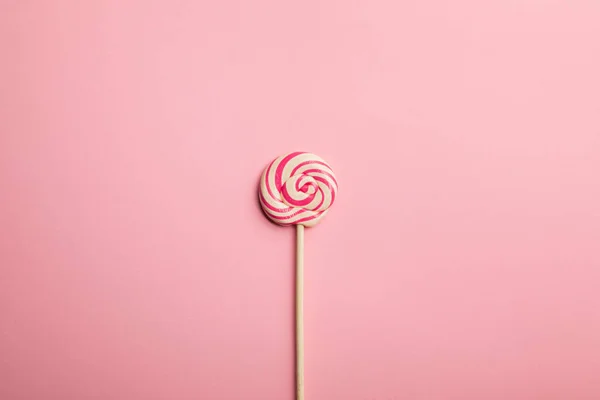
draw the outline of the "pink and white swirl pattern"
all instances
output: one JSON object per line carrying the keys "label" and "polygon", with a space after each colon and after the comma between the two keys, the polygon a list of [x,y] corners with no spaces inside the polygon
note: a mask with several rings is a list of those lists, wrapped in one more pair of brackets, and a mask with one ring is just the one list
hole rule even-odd
{"label": "pink and white swirl pattern", "polygon": [[262,208],[267,216],[274,222],[281,225],[303,225],[309,227],[317,224],[326,213],[335,200],[338,189],[337,181],[331,168],[324,160],[314,154],[303,152],[294,152],[282,156],[271,162],[261,176],[259,191],[259,197]]}

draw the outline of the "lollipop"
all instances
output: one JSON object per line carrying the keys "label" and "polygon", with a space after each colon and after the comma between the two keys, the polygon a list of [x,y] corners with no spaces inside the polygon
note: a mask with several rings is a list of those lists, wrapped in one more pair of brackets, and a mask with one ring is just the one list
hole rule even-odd
{"label": "lollipop", "polygon": [[263,173],[260,181],[259,196],[261,207],[268,218],[277,224],[285,226],[296,225],[297,232],[296,237],[296,386],[297,400],[304,400],[304,366],[303,321],[303,266],[304,228],[316,225],[324,217],[335,200],[338,188],[336,179],[330,166],[322,159],[314,154],[303,152],[293,152],[277,158],[269,164]]}

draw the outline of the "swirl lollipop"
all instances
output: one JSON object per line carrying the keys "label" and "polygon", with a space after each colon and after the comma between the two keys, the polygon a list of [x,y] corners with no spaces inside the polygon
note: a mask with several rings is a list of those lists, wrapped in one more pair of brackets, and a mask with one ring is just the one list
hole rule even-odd
{"label": "swirl lollipop", "polygon": [[330,166],[322,159],[314,154],[303,152],[294,152],[279,157],[270,163],[263,173],[260,181],[259,196],[261,206],[267,217],[277,224],[285,226],[296,225],[297,232],[296,237],[296,388],[297,400],[304,400],[304,358],[303,323],[303,267],[304,227],[314,226],[324,217],[335,200],[338,188],[336,179]]}

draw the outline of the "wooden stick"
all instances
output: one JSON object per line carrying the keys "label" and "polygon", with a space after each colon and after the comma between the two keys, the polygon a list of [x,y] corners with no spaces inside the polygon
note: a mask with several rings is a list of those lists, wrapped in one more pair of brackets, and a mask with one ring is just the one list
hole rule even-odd
{"label": "wooden stick", "polygon": [[303,286],[304,252],[304,225],[297,225],[296,244],[296,390],[296,400],[304,400],[304,346],[303,323]]}

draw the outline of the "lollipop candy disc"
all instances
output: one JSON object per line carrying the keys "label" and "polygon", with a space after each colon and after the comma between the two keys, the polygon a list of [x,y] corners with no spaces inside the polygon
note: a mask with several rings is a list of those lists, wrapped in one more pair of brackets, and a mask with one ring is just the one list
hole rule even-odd
{"label": "lollipop candy disc", "polygon": [[325,215],[335,200],[338,188],[335,176],[330,166],[321,158],[313,154],[305,152],[293,152],[277,158],[268,165],[261,177],[259,191],[259,197],[262,209],[268,217],[274,222],[281,225],[302,225],[308,227],[316,225]]}

